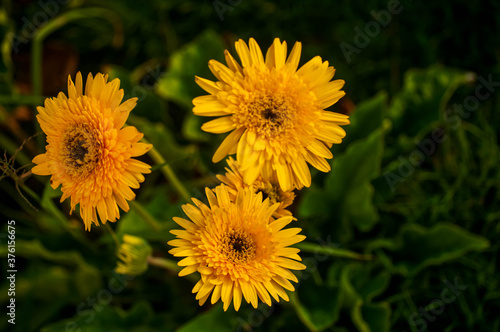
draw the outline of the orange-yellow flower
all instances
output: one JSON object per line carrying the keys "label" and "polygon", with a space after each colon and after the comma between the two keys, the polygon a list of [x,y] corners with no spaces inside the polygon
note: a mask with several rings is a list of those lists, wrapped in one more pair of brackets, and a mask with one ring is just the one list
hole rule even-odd
{"label": "orange-yellow flower", "polygon": [[291,211],[285,209],[293,203],[295,196],[294,191],[283,191],[279,185],[276,176],[275,176],[268,180],[264,180],[260,175],[250,186],[244,182],[244,177],[236,160],[230,157],[226,160],[229,167],[226,171],[225,175],[217,175],[217,178],[223,183],[228,186],[230,197],[234,201],[240,188],[251,188],[256,193],[261,192],[264,199],[269,198],[269,204],[273,205],[278,202],[280,204],[273,214],[273,217],[278,218],[292,215]]}
{"label": "orange-yellow flower", "polygon": [[264,57],[256,41],[251,38],[248,46],[243,40],[236,41],[236,49],[241,61],[241,65],[225,50],[226,66],[214,60],[209,60],[209,68],[219,81],[215,82],[196,76],[196,83],[210,94],[193,99],[195,114],[202,116],[220,117],[204,124],[201,129],[214,134],[230,132],[213,156],[213,161],[218,162],[228,155],[236,153],[236,157],[243,173],[245,183],[251,184],[261,175],[265,179],[276,174],[283,192],[311,185],[311,175],[307,163],[324,172],[330,171],[330,165],[325,159],[332,158],[331,147],[333,143],[340,143],[346,132],[339,126],[349,124],[348,116],[324,110],[339,100],[345,93],[340,90],[344,84],[343,80],[331,81],[335,72],[334,68],[317,56],[298,69],[302,43],[296,42],[287,60],[287,46],[276,38]]}
{"label": "orange-yellow flower", "polygon": [[211,295],[211,304],[216,303],[220,298],[226,311],[233,300],[235,310],[239,309],[243,298],[256,309],[259,300],[271,306],[271,297],[278,301],[280,297],[288,302],[288,296],[284,289],[293,291],[294,287],[289,280],[297,282],[297,278],[289,269],[302,270],[306,267],[297,261],[302,260],[298,254],[300,250],[289,246],[302,241],[306,236],[298,235],[300,228],[282,229],[293,220],[292,216],[287,216],[277,219],[271,217],[279,204],[269,205],[267,200],[262,201],[262,193],[256,194],[249,188],[239,190],[235,201],[231,201],[226,185],[220,185],[213,191],[207,188],[206,193],[210,207],[193,198],[196,207],[189,204],[183,205],[183,210],[191,221],[181,218],[173,218],[184,230],[171,230],[178,238],[167,243],[175,248],[169,252],[177,257],[186,257],[177,264],[185,267],[178,275],[183,276],[196,272],[202,276],[193,289],[193,293],[197,293],[196,298],[202,306]]}
{"label": "orange-yellow flower", "polygon": [[144,182],[144,173],[150,173],[150,166],[132,158],[145,154],[152,146],[138,141],[144,136],[133,126],[123,128],[130,111],[135,107],[137,98],[131,98],[122,103],[124,92],[119,87],[120,81],[116,79],[107,83],[108,76],[98,73],[94,79],[89,73],[84,92],[81,72],[76,77],[76,84],[68,77],[68,97],[62,92],[55,98],[47,98],[43,107],[38,107],[37,119],[47,138],[46,153],[37,156],[32,160],[37,165],[31,170],[34,174],[51,176],[51,185],[54,189],[62,184],[62,193],[61,202],[70,196],[71,202],[71,213],[80,203],[80,213],[85,224],[85,229],[90,230],[92,223],[99,226],[98,215],[102,223],[114,222],[121,217],[118,206],[125,211],[130,210],[127,201],[135,199],[135,194],[130,188],[139,188],[139,183]]}

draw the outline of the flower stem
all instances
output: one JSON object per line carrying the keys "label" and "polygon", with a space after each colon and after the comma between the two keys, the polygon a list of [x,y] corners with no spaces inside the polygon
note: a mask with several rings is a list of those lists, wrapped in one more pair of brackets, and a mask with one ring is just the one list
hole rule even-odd
{"label": "flower stem", "polygon": [[345,249],[337,248],[329,246],[325,246],[307,242],[304,242],[294,245],[299,249],[305,252],[309,252],[310,253],[328,255],[334,257],[349,258],[359,260],[372,260],[374,255],[366,254],[362,254],[358,253]]}
{"label": "flower stem", "polygon": [[[161,170],[165,177],[169,180],[176,190],[181,197],[187,202],[189,201],[191,197],[189,193],[182,183],[178,178],[171,168],[167,163],[164,158],[154,146],[148,153],[150,157],[154,160],[156,164],[161,165]],[[148,143],[147,141],[143,139],[144,143]]]}
{"label": "flower stem", "polygon": [[[164,258],[158,257],[149,256],[148,258],[148,262],[150,265],[162,268],[174,273],[177,274],[182,270],[182,268],[178,266],[176,262],[172,260]],[[193,274],[192,274],[185,276],[185,277],[195,283],[200,279],[196,278]]]}
{"label": "flower stem", "polygon": [[0,104],[3,105],[29,105],[38,106],[44,103],[44,97],[40,96],[30,95],[13,94],[11,95],[1,95],[0,98]]}
{"label": "flower stem", "polygon": [[171,271],[175,273],[178,273],[181,269],[176,263],[175,261],[164,258],[158,257],[149,256],[148,259],[148,263],[151,265],[165,269]]}
{"label": "flower stem", "polygon": [[48,35],[70,22],[81,19],[86,19],[95,17],[99,17],[108,20],[112,24],[115,31],[121,31],[121,27],[116,24],[120,21],[115,19],[116,15],[113,11],[103,8],[79,8],[60,15],[53,19],[36,31],[33,40],[31,59],[32,82],[34,99],[42,96],[42,60],[43,42]]}
{"label": "flower stem", "polygon": [[120,243],[116,235],[116,234],[109,224],[108,221],[105,225],[110,234],[114,241],[118,251],[119,247],[120,249]]}
{"label": "flower stem", "polygon": [[307,314],[304,309],[300,303],[298,298],[297,293],[293,293],[291,294],[290,295],[290,303],[294,309],[300,321],[311,331],[318,331],[318,330],[314,324],[309,319]]}
{"label": "flower stem", "polygon": [[139,203],[135,201],[130,201],[129,204],[131,205],[135,212],[137,212],[142,219],[144,221],[153,229],[156,231],[160,230],[162,227],[158,221]]}

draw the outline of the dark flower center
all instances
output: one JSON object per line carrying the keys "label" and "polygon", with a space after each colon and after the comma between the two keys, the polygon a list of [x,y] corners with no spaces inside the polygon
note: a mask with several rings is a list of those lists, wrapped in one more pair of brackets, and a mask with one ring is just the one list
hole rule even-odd
{"label": "dark flower center", "polygon": [[221,247],[221,251],[227,259],[234,263],[244,263],[254,258],[256,249],[255,242],[253,236],[243,231],[232,230],[224,235],[222,239]]}
{"label": "dark flower center", "polygon": [[97,134],[93,131],[89,129],[87,125],[83,124],[79,124],[74,126],[67,130],[64,136],[64,147],[63,158],[65,159],[65,163],[67,167],[68,173],[75,174],[87,173],[93,170],[97,164],[99,160],[100,144],[97,138]]}

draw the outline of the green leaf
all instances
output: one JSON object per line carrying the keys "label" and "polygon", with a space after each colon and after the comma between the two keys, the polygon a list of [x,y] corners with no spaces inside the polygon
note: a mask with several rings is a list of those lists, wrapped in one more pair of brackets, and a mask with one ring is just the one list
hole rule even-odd
{"label": "green leaf", "polygon": [[362,140],[355,143],[350,146],[343,155],[334,158],[332,165],[332,170],[325,182],[325,189],[329,198],[340,209],[341,219],[343,224],[354,224],[361,230],[366,231],[372,228],[379,218],[377,212],[373,206],[373,197],[374,189],[370,182],[380,174],[380,166],[383,153],[383,140],[385,128],[381,127],[370,135],[366,140]]}
{"label": "green leaf", "polygon": [[214,136],[210,134],[201,130],[201,126],[207,120],[203,117],[198,116],[192,113],[188,113],[185,118],[182,129],[183,136],[190,141],[205,142],[210,142]]}
{"label": "green leaf", "polygon": [[198,87],[194,80],[196,75],[202,77],[211,79],[212,76],[208,68],[208,61],[212,59],[222,61],[224,52],[224,45],[220,36],[212,31],[208,30],[203,33],[193,41],[174,53],[171,57],[168,73],[159,80],[156,90],[159,95],[176,102],[190,109],[192,106],[192,99],[197,96],[205,94],[202,89]]}
{"label": "green leaf", "polygon": [[[357,263],[345,266],[342,271],[340,277],[340,289],[342,290],[345,301],[345,307],[349,309],[353,323],[355,324],[359,331],[370,332],[379,332],[389,331],[390,325],[390,316],[391,314],[390,307],[386,302],[378,303],[370,303],[373,298],[385,291],[389,284],[390,277],[387,272],[383,272],[374,276],[372,268],[368,265],[362,265]],[[328,273],[333,276],[335,274]]]}
{"label": "green leaf", "polygon": [[120,80],[120,88],[124,90],[124,96],[123,101],[133,98],[138,98],[137,104],[130,114],[137,117],[143,117],[151,121],[157,121],[166,120],[167,110],[166,103],[154,93],[155,83],[149,81],[155,79],[155,77],[149,77],[156,75],[147,73],[145,79],[139,83],[134,81],[132,77],[133,74],[127,69],[114,65],[110,65],[106,67],[106,72],[109,76],[111,80],[117,78]]}
{"label": "green leaf", "polygon": [[[70,288],[76,291],[75,298],[83,298],[92,294],[102,287],[101,274],[99,270],[85,261],[79,252],[73,251],[54,252],[47,249],[44,246],[39,240],[25,241],[27,240],[16,239],[16,256],[32,259],[39,258],[64,266],[70,269],[74,269],[74,273],[71,278],[71,283]],[[0,255],[7,256],[7,247],[0,248]]]}
{"label": "green leaf", "polygon": [[351,306],[356,301],[360,299],[364,302],[369,303],[372,299],[386,290],[389,284],[390,278],[390,274],[385,271],[374,275],[371,266],[372,265],[355,263],[345,266],[342,270],[340,276],[341,287],[344,291],[346,296],[348,306]]}
{"label": "green leaf", "polygon": [[358,292],[365,302],[369,302],[375,297],[383,293],[387,288],[389,284],[390,280],[390,274],[385,271],[375,276],[371,276],[367,273],[359,275],[360,279],[356,278],[353,281]]}
{"label": "green leaf", "polygon": [[[61,204],[55,204],[54,199],[60,200],[62,194],[61,187],[53,189],[48,181],[46,184],[42,195],[40,204],[43,209],[40,214],[40,224],[46,231],[50,231],[53,234],[64,234],[64,232],[71,234],[72,237],[79,242],[87,246],[91,245],[85,235],[81,232],[79,228],[72,227],[65,214],[61,210]],[[76,216],[82,222],[80,218]]]}
{"label": "green leaf", "polygon": [[309,278],[309,279],[302,281],[296,293],[292,294],[292,297],[297,297],[291,302],[301,319],[306,321],[309,327],[314,326],[315,330],[320,331],[325,329],[331,326],[339,319],[340,311],[342,304],[342,293],[338,287],[332,287],[315,284],[313,278]]}
{"label": "green leaf", "polygon": [[379,219],[378,214],[373,204],[374,189],[370,182],[380,174],[380,166],[383,153],[383,139],[386,127],[380,127],[368,137],[351,144],[345,152],[334,157],[332,164],[332,170],[326,177],[324,189],[306,191],[299,207],[299,214],[304,217],[321,216],[327,218],[340,218],[342,231],[336,230],[347,237],[350,233],[351,225],[356,225],[361,231],[369,231]]}
{"label": "green leaf", "polygon": [[328,213],[331,207],[331,202],[326,196],[324,189],[313,186],[305,191],[301,199],[299,209],[299,213],[301,217],[314,217],[319,216],[325,213],[329,214]]}
{"label": "green leaf", "polygon": [[400,232],[398,236],[397,246],[390,248],[392,259],[395,269],[404,275],[413,275],[425,268],[432,265],[438,265],[458,258],[472,251],[481,251],[487,249],[490,244],[486,238],[473,234],[458,226],[452,224],[440,223],[429,229],[416,224],[405,224]]}
{"label": "green leaf", "polygon": [[58,224],[61,225],[67,224],[68,221],[65,215],[61,211],[59,207],[54,203],[53,199],[56,198],[59,200],[62,195],[61,187],[54,189],[51,186],[49,182],[47,182],[44,189],[41,200],[41,205],[43,209],[51,214],[53,218],[59,220]]}
{"label": "green leaf", "polygon": [[150,327],[150,323],[154,317],[152,307],[146,302],[141,301],[136,303],[128,312],[121,309],[109,306],[96,305],[92,311],[90,306],[84,307],[78,315],[72,318],[52,324],[42,328],[41,332],[56,332],[79,331],[83,332],[104,331],[118,332],[121,331],[156,331],[159,329]]}
{"label": "green leaf", "polygon": [[346,136],[343,140],[341,146],[348,146],[354,141],[365,138],[382,126],[384,116],[388,107],[387,102],[388,98],[387,93],[381,92],[372,98],[365,101],[356,106],[355,110],[350,116],[350,124],[344,127],[346,131]]}
{"label": "green leaf", "polygon": [[360,332],[389,332],[391,325],[390,317],[392,312],[388,303],[367,304],[360,301],[358,301],[355,306],[351,314],[353,322],[356,326]]}
{"label": "green leaf", "polygon": [[161,189],[154,193],[152,200],[142,206],[157,222],[162,229],[155,229],[141,218],[140,214],[132,208],[119,222],[117,226],[117,235],[120,239],[125,234],[135,235],[150,240],[161,240],[163,243],[175,237],[168,232],[175,227],[176,223],[171,218],[181,213],[180,206],[171,203]]}
{"label": "green leaf", "polygon": [[139,131],[143,133],[150,143],[154,145],[155,147],[167,161],[171,165],[177,163],[181,164],[184,169],[190,166],[192,160],[197,156],[198,148],[194,145],[182,145],[177,142],[173,133],[170,129],[160,122],[153,123],[144,118],[142,118],[131,115],[129,118],[129,123],[135,126]]}
{"label": "green leaf", "polygon": [[369,231],[379,219],[377,211],[373,204],[374,189],[370,182],[365,182],[356,187],[352,188],[349,194],[345,199],[344,203],[347,210],[344,215],[347,218],[355,224],[361,231]]}
{"label": "green leaf", "polygon": [[471,81],[471,75],[463,71],[439,66],[433,66],[427,69],[418,69],[410,70],[406,73],[402,90],[396,96],[393,100],[389,112],[389,116],[393,122],[393,132],[398,133],[404,133],[411,137],[415,135],[430,123],[439,120],[443,116],[446,105],[454,92],[459,86]]}
{"label": "green leaf", "polygon": [[235,319],[234,315],[232,311],[224,312],[222,307],[222,303],[219,303],[206,312],[198,315],[191,320],[187,323],[177,330],[177,332],[188,332],[211,331],[216,331],[221,332],[228,331],[234,331],[238,325],[239,321]]}

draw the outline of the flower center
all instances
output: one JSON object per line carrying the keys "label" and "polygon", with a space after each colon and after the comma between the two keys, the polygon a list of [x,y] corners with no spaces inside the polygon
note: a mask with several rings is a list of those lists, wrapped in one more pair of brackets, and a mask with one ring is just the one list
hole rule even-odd
{"label": "flower center", "polygon": [[263,196],[263,200],[264,200],[269,197],[269,199],[272,204],[279,203],[280,199],[279,188],[268,182],[262,182],[261,184],[257,183],[256,186],[257,190],[256,193],[257,193],[261,192]]}
{"label": "flower center", "polygon": [[99,160],[100,144],[97,138],[97,133],[84,124],[80,124],[73,126],[64,134],[63,142],[63,155],[68,173],[76,175],[91,172],[96,166]]}
{"label": "flower center", "polygon": [[256,250],[255,242],[253,236],[240,230],[241,231],[232,230],[225,234],[222,239],[221,251],[224,256],[230,261],[234,263],[245,263],[254,258]]}
{"label": "flower center", "polygon": [[270,96],[262,95],[256,97],[241,108],[241,111],[235,114],[234,119],[236,123],[251,130],[255,130],[258,134],[263,135],[268,138],[276,137],[284,133],[293,127],[294,109],[286,99],[282,96]]}

